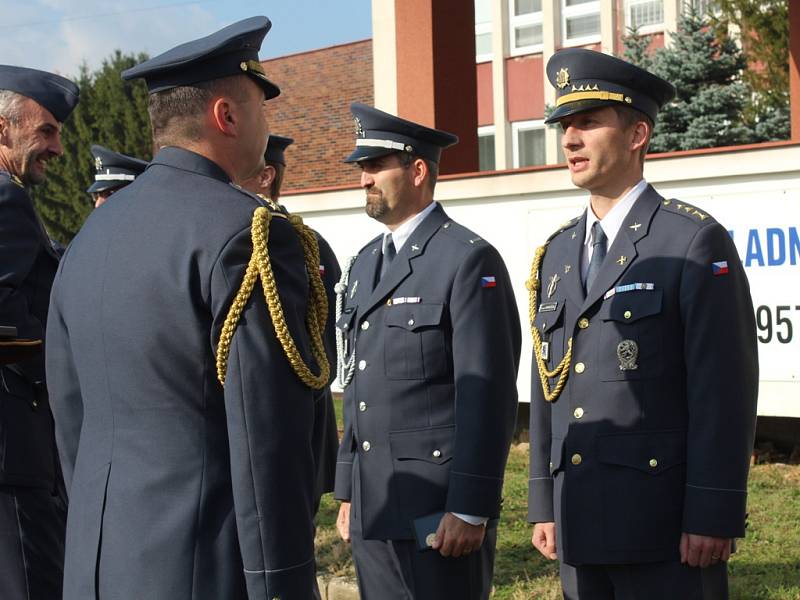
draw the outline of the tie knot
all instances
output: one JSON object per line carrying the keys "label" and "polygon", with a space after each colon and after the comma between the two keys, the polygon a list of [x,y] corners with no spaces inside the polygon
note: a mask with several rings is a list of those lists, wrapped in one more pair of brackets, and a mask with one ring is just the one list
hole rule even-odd
{"label": "tie knot", "polygon": [[592,245],[595,246],[598,244],[605,244],[607,240],[606,235],[602,228],[599,221],[595,221],[592,227],[592,234],[593,238]]}

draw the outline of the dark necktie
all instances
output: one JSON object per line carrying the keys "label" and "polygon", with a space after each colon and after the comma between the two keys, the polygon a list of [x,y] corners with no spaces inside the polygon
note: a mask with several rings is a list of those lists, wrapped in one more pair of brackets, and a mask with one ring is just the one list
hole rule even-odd
{"label": "dark necktie", "polygon": [[383,244],[383,254],[380,273],[380,278],[382,279],[396,255],[396,251],[391,234],[384,235]]}
{"label": "dark necktie", "polygon": [[607,237],[601,226],[599,221],[595,221],[592,227],[592,235],[593,239],[592,244],[593,250],[586,276],[585,285],[585,291],[588,295],[606,256],[607,250]]}

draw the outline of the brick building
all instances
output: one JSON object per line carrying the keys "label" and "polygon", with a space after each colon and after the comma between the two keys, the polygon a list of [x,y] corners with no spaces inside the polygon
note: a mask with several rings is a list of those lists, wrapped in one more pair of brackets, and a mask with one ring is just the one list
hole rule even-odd
{"label": "brick building", "polygon": [[287,163],[292,166],[287,171],[283,186],[284,191],[315,189],[357,182],[356,174],[342,162],[352,149],[353,132],[349,104],[354,101],[372,104],[374,100],[372,44],[370,39],[262,61],[267,75],[281,87],[281,95],[269,103],[270,126],[273,133],[294,138],[296,142],[286,150]]}

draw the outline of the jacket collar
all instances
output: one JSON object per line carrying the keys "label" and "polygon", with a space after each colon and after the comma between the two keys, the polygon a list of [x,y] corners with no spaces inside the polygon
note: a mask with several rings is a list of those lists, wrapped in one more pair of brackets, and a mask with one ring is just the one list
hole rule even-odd
{"label": "jacket collar", "polygon": [[155,165],[162,165],[209,177],[228,184],[232,180],[221,167],[211,160],[199,154],[183,148],[171,146],[166,146],[161,148],[153,159],[148,167]]}

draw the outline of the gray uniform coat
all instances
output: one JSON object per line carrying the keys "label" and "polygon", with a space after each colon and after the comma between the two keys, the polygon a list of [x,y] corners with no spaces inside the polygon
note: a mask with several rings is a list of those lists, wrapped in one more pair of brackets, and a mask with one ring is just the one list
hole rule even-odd
{"label": "gray uniform coat", "polygon": [[517,398],[516,381],[520,348],[520,331],[518,313],[505,265],[496,250],[478,236],[450,220],[439,205],[421,223],[401,248],[384,277],[373,287],[381,263],[381,237],[363,247],[351,271],[344,312],[337,324],[349,337],[350,348],[355,348],[355,375],[345,391],[344,410],[345,430],[338,457],[335,496],[352,502],[351,518],[357,521],[364,539],[412,539],[412,519],[443,510],[493,518],[499,515],[504,469],[515,422]]}
{"label": "gray uniform coat", "polygon": [[[743,537],[748,466],[753,443],[758,377],[755,325],[748,283],[735,247],[726,230],[704,211],[675,200],[665,200],[649,186],[634,203],[607,255],[588,298],[583,295],[580,262],[587,215],[572,221],[551,238],[541,269],[541,305],[534,324],[549,344],[548,370],[559,364],[572,337],[572,359],[566,387],[554,403],[545,403],[536,367],[532,375],[529,516],[531,522],[556,521],[560,560],[573,565],[655,562],[678,559],[680,532],[722,537]],[[633,341],[638,349],[633,361],[618,355],[619,344]],[[621,285],[652,282],[653,289],[617,289]],[[715,274],[712,264],[726,262],[728,272]],[[558,277],[549,297],[547,291],[553,277]]]}
{"label": "gray uniform coat", "polygon": [[[65,254],[54,285],[48,326],[47,371],[56,391],[52,399],[59,445],[71,507],[68,515],[64,599],[152,599],[309,599],[315,584],[313,548],[314,464],[312,449],[313,393],[294,374],[277,340],[260,285],[256,285],[233,339],[224,390],[217,379],[214,358],[220,330],[251,254],[250,223],[260,199],[235,188],[215,163],[183,149],[168,147],[160,150],[144,174],[93,212]],[[303,356],[309,355],[304,323],[308,285],[299,239],[285,217],[275,216],[271,222],[268,247],[289,328]]]}

